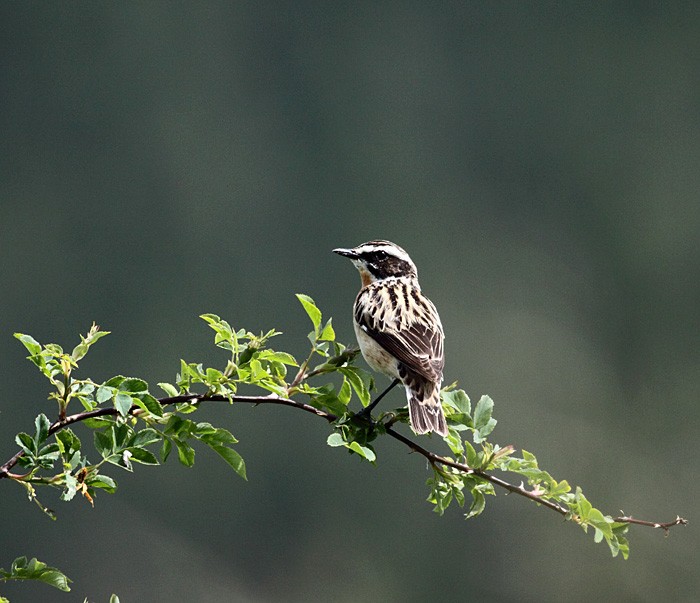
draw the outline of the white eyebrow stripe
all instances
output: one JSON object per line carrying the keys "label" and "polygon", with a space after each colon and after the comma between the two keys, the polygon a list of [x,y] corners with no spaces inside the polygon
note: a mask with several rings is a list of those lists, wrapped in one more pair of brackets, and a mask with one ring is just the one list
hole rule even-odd
{"label": "white eyebrow stripe", "polygon": [[387,245],[383,244],[379,245],[368,245],[364,244],[356,248],[355,251],[359,254],[381,251],[385,252],[411,264],[413,263],[411,259],[406,252],[393,245]]}

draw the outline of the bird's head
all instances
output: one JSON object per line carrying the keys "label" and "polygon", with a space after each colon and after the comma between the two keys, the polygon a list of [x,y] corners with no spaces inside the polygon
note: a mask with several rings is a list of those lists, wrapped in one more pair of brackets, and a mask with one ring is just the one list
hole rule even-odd
{"label": "bird's head", "polygon": [[340,248],[332,250],[338,254],[351,259],[361,274],[363,287],[375,281],[393,277],[417,277],[417,268],[407,253],[400,246],[385,240],[373,240],[350,249]]}

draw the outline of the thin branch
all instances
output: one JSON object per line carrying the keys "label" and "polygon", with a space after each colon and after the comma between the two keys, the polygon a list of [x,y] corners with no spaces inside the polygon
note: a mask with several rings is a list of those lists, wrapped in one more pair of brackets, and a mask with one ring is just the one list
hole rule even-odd
{"label": "thin branch", "polygon": [[[535,492],[527,490],[524,486],[517,486],[493,475],[434,453],[428,450],[387,425],[386,432],[389,436],[407,446],[410,450],[423,456],[432,464],[449,466],[465,474],[476,475],[496,486],[529,499],[566,517],[569,512],[565,507],[543,498]],[[274,404],[292,407],[315,415],[331,423],[340,418],[333,414],[320,410],[308,404],[273,394],[265,396],[246,396],[236,395],[229,397],[217,394],[185,394],[176,396],[162,398],[157,401],[164,406],[180,403],[219,402],[233,402],[255,404]],[[105,407],[68,416],[53,423],[48,431],[51,435],[72,424],[103,416],[112,416],[118,414],[114,407]],[[670,528],[677,525],[685,525],[689,522],[678,515],[675,520],[663,523],[637,519],[630,516],[621,516],[612,519],[616,522],[632,524],[661,529],[668,533]],[[0,467],[0,479],[5,478],[21,479],[22,475],[17,475],[10,472],[24,453],[20,450]],[[144,411],[135,404],[128,412],[136,417]]]}
{"label": "thin branch", "polygon": [[663,529],[667,536],[669,532],[670,528],[679,525],[688,525],[688,520],[679,516],[677,516],[675,520],[663,523],[653,522],[645,520],[640,520],[627,515],[614,518],[614,521],[624,523],[639,525],[659,529]]}

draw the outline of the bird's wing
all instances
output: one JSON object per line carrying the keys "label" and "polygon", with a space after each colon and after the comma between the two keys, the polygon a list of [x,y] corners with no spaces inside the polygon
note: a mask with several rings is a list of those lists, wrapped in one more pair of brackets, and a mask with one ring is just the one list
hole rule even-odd
{"label": "bird's wing", "polygon": [[[357,303],[355,317],[361,329],[365,332],[390,354],[402,363],[411,371],[434,383],[441,383],[444,364],[444,334],[438,313],[431,301],[418,291],[410,295],[404,296],[398,295],[399,305],[404,304],[402,308],[383,306],[370,303]],[[370,291],[368,287],[359,294],[377,297],[377,293]]]}

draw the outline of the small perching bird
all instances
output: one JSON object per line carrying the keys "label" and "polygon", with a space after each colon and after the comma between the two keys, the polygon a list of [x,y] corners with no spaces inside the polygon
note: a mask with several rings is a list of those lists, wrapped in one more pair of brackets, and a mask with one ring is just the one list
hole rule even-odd
{"label": "small perching bird", "polygon": [[440,389],[443,377],[444,359],[444,333],[435,305],[421,292],[415,265],[407,253],[396,244],[383,240],[373,240],[351,249],[338,248],[333,251],[352,260],[361,275],[362,287],[354,303],[354,328],[361,352],[371,368],[392,378],[394,382],[366,410],[371,409],[390,389],[400,382],[405,386],[411,426],[416,435],[433,431],[443,436],[448,435],[447,425],[440,401]]}

